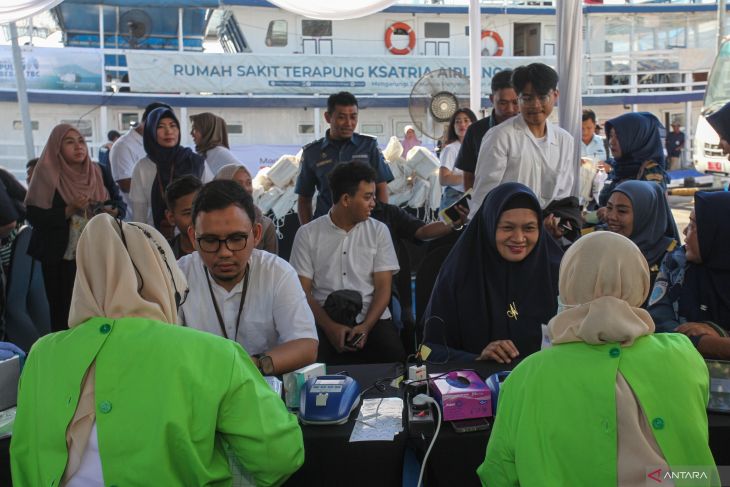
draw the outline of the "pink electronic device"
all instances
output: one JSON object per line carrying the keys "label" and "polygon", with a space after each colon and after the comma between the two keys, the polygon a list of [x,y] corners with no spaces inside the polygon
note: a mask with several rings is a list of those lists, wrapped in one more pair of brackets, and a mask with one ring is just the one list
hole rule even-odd
{"label": "pink electronic device", "polygon": [[446,374],[430,374],[431,379],[430,386],[433,396],[438,400],[443,412],[443,420],[448,421],[486,417],[492,417],[491,392],[486,384],[475,371],[453,371]]}

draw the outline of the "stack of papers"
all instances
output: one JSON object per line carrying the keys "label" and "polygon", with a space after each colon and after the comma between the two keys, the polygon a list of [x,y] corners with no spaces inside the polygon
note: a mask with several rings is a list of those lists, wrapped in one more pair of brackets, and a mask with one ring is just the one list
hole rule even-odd
{"label": "stack of papers", "polygon": [[403,402],[401,398],[393,397],[388,398],[374,399],[365,399],[360,410],[350,438],[350,442],[371,441],[393,441],[395,436],[403,430],[402,420],[403,408]]}

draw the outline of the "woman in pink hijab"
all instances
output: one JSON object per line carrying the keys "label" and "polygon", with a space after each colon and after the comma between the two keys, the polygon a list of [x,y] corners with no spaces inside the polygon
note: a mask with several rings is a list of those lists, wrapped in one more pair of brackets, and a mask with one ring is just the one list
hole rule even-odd
{"label": "woman in pink hijab", "polygon": [[406,158],[408,152],[411,148],[422,145],[422,143],[417,137],[414,127],[411,125],[407,125],[404,129],[405,136],[402,142],[403,149],[402,158]]}
{"label": "woman in pink hijab", "polygon": [[52,331],[67,329],[71,296],[76,270],[75,260],[76,244],[86,221],[98,212],[107,212],[116,216],[116,211],[110,204],[108,192],[104,185],[101,169],[91,161],[85,139],[76,128],[68,124],[60,124],[53,129],[34,171],[26,196],[27,218],[33,227],[33,232],[27,253],[41,262],[51,317]]}

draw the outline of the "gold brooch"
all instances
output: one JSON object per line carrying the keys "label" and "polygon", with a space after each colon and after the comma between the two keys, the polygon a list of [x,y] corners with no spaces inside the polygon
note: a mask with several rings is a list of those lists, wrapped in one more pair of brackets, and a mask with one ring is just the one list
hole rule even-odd
{"label": "gold brooch", "polygon": [[513,302],[509,305],[509,309],[507,311],[507,316],[510,318],[517,320],[518,318],[518,312],[514,302]]}

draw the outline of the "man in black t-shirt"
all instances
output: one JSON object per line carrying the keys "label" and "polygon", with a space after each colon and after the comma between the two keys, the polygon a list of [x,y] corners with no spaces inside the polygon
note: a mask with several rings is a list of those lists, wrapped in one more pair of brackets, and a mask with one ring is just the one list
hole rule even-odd
{"label": "man in black t-shirt", "polygon": [[492,93],[489,98],[493,106],[491,115],[470,125],[466,133],[454,166],[464,172],[464,187],[466,191],[473,186],[477,160],[482,140],[489,129],[519,113],[518,98],[511,82],[512,70],[503,70],[492,77],[491,88]]}

